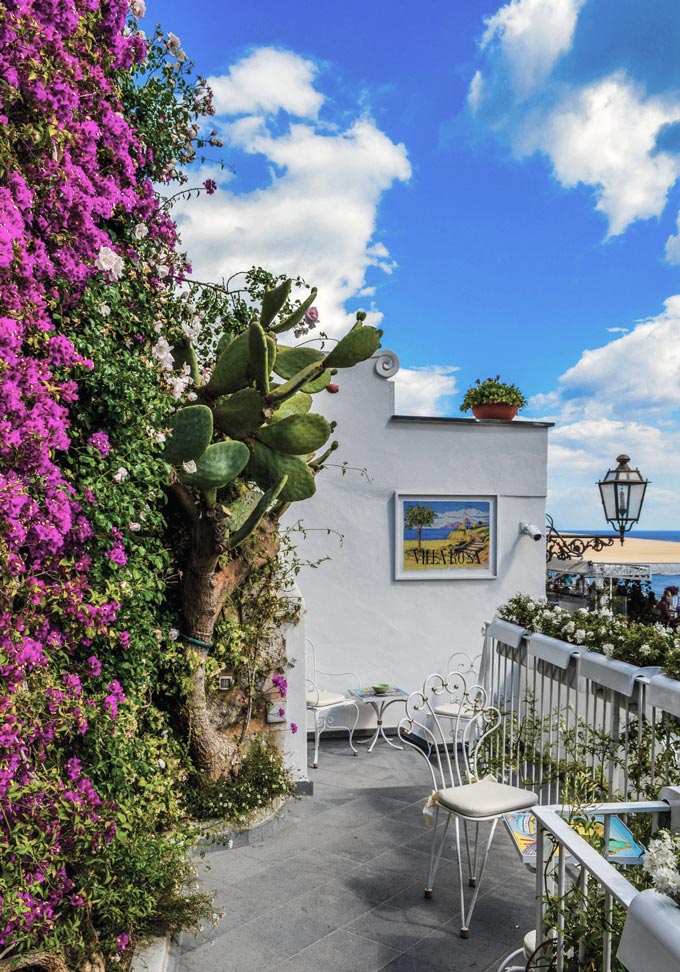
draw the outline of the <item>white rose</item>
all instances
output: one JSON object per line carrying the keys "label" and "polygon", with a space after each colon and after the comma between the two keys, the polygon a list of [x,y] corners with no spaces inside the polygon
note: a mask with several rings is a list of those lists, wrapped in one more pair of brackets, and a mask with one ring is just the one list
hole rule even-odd
{"label": "white rose", "polygon": [[138,19],[144,17],[146,13],[146,7],[145,0],[133,0],[130,4],[130,10],[133,16]]}
{"label": "white rose", "polygon": [[140,223],[135,226],[134,231],[134,235],[137,240],[141,240],[145,238],[148,234],[148,228],[145,223]]}
{"label": "white rose", "polygon": [[179,50],[181,46],[181,42],[179,37],[173,33],[169,31],[167,40],[166,45],[168,49],[171,53],[175,53]]}
{"label": "white rose", "polygon": [[168,276],[169,272],[169,266],[162,264],[156,265],[156,273],[159,279],[163,279]]}

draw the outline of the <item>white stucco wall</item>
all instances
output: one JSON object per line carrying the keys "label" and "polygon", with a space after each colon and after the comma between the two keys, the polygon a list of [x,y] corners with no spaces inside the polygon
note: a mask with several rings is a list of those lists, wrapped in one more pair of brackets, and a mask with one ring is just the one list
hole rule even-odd
{"label": "white stucco wall", "polygon": [[[310,561],[331,557],[317,568],[304,568],[297,580],[306,605],[306,634],[316,645],[320,668],[357,671],[365,685],[388,680],[408,691],[419,687],[427,673],[444,667],[452,651],[463,650],[474,655],[482,650],[481,625],[492,617],[497,606],[519,591],[538,596],[545,591],[545,544],[519,534],[520,521],[545,522],[548,424],[515,419],[512,423],[480,422],[470,419],[394,417],[394,358],[388,351],[338,376],[339,394],[323,394],[318,410],[339,423],[335,433],[341,445],[331,460],[336,465],[320,473],[317,492],[311,500],[292,505],[285,518],[288,526],[301,518],[307,535],[296,538],[301,556]],[[394,491],[428,495],[497,497],[497,576],[489,579],[396,580],[394,566]],[[395,723],[404,712],[395,704],[387,712]],[[366,469],[369,479],[356,469]],[[344,476],[340,465],[348,463]]]}

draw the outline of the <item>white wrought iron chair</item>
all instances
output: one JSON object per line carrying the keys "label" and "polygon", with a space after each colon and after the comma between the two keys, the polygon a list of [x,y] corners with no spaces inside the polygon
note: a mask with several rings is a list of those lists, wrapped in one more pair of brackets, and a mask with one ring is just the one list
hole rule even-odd
{"label": "white wrought iron chair", "polygon": [[[425,898],[432,898],[434,883],[450,822],[454,820],[460,897],[461,937],[467,939],[482,877],[498,822],[504,814],[529,808],[538,802],[538,796],[529,790],[508,785],[483,772],[482,758],[487,743],[500,726],[501,718],[499,710],[488,704],[486,691],[480,685],[470,685],[462,673],[452,672],[446,675],[434,674],[426,679],[422,690],[411,694],[406,704],[406,715],[398,727],[401,740],[415,749],[426,761],[432,777],[432,792],[424,811],[433,817],[432,849],[425,891]],[[462,701],[453,728],[454,746],[449,745],[451,734],[445,733],[436,709],[443,697],[460,690]],[[462,821],[465,837],[469,887],[474,889],[466,910],[460,831]],[[480,867],[477,860],[481,824],[488,821],[491,826]],[[440,835],[438,824],[442,813],[446,817]],[[428,744],[429,753],[423,748],[423,739]],[[471,843],[471,828],[475,832]]]}
{"label": "white wrought iron chair", "polygon": [[[349,743],[355,757],[359,755],[353,741],[353,735],[359,719],[359,707],[356,700],[346,695],[344,691],[335,691],[321,686],[327,681],[350,678],[358,689],[361,683],[357,674],[350,672],[342,672],[336,673],[324,671],[317,667],[315,647],[311,639],[306,639],[306,706],[307,712],[312,714],[314,722],[314,751],[313,768],[318,768],[319,741],[322,733],[327,729],[347,728],[349,735]],[[352,725],[344,726],[336,722],[336,714],[342,709],[354,709],[354,720]]]}
{"label": "white wrought iron chair", "polygon": [[[453,742],[462,743],[464,731],[468,721],[475,716],[474,708],[465,696],[465,691],[462,683],[456,685],[449,683],[446,690],[442,692],[440,700],[434,708],[434,713],[440,719],[451,720],[451,737]],[[473,658],[463,651],[456,651],[449,656],[446,671],[459,673],[471,684],[477,684],[481,661],[481,653]]]}

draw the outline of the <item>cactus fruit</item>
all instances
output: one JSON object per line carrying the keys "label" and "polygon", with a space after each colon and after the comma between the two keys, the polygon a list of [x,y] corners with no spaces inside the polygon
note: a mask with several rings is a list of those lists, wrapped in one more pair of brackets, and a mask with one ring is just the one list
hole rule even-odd
{"label": "cactus fruit", "polygon": [[342,338],[326,358],[326,368],[349,368],[370,357],[379,348],[382,331],[366,325],[358,324]]}
{"label": "cactus fruit", "polygon": [[232,438],[241,439],[254,432],[266,420],[263,413],[264,403],[262,395],[256,388],[243,388],[231,395],[218,398],[213,405],[213,411],[215,426],[222,432]]}
{"label": "cactus fruit", "polygon": [[336,384],[331,383],[326,386],[326,391],[332,394],[338,393],[340,389],[338,385]]}
{"label": "cactus fruit", "polygon": [[296,414],[303,414],[309,412],[312,402],[311,396],[303,392],[301,392],[285,400],[273,413],[269,422],[275,423],[289,415]]}
{"label": "cactus fruit", "polygon": [[325,389],[329,383],[334,373],[333,369],[326,369],[317,377],[302,386],[302,391],[311,394],[317,393]]}
{"label": "cactus fruit", "polygon": [[328,439],[331,433],[331,427],[329,423],[322,415],[312,414],[290,415],[271,425],[262,427],[256,434],[257,439],[277,452],[298,456],[316,452]]}
{"label": "cactus fruit", "polygon": [[262,490],[268,490],[286,475],[287,480],[279,495],[279,501],[286,503],[303,500],[315,494],[316,485],[313,473],[305,461],[296,456],[286,455],[276,452],[257,440],[250,442],[251,453],[246,472]]}
{"label": "cactus fruit", "polygon": [[196,461],[196,472],[190,474],[184,470],[178,471],[179,479],[185,484],[204,491],[220,489],[243,471],[249,461],[250,455],[248,447],[242,442],[227,440],[210,445]]}
{"label": "cactus fruit", "polygon": [[280,345],[278,349],[277,355],[273,370],[279,376],[284,379],[290,379],[309,364],[323,360],[325,355],[319,350],[308,347],[291,347]]}
{"label": "cactus fruit", "polygon": [[171,434],[165,440],[163,458],[169,463],[176,466],[188,461],[197,459],[203,454],[210,444],[213,433],[213,417],[210,409],[204,405],[192,405],[181,409],[170,419]]}
{"label": "cactus fruit", "polygon": [[266,291],[263,296],[260,319],[260,323],[263,328],[268,328],[287,301],[291,291],[292,281],[289,278],[277,286]]}
{"label": "cactus fruit", "polygon": [[254,379],[257,387],[263,394],[267,394],[269,387],[268,345],[263,328],[258,322],[252,322],[249,331],[249,372]]}
{"label": "cactus fruit", "polygon": [[276,333],[282,333],[294,327],[301,322],[304,316],[314,302],[318,293],[317,288],[312,288],[309,295],[300,305],[296,310],[279,324],[271,327],[271,330]]}
{"label": "cactus fruit", "polygon": [[234,392],[250,384],[250,378],[248,372],[250,354],[249,341],[249,332],[244,332],[231,341],[218,358],[211,378],[206,387],[206,391],[214,395],[222,395]]}

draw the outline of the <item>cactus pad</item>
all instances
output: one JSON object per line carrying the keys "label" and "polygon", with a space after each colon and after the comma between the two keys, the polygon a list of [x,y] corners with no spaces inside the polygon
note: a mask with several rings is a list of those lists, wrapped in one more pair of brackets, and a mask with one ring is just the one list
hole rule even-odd
{"label": "cactus pad", "polygon": [[231,341],[218,358],[211,378],[205,389],[212,394],[222,395],[234,392],[244,387],[250,383],[248,369],[250,353],[249,344],[249,332],[244,332]]}
{"label": "cactus pad", "polygon": [[231,440],[210,445],[196,461],[197,469],[195,473],[188,473],[183,470],[179,470],[179,478],[185,484],[204,491],[218,489],[234,479],[247,465],[250,455],[248,448],[244,443]]}
{"label": "cactus pad", "polygon": [[257,388],[265,394],[269,391],[268,343],[263,329],[259,323],[253,321],[249,330],[249,372],[255,380]]}
{"label": "cactus pad", "polygon": [[277,452],[293,455],[306,455],[314,452],[326,443],[331,433],[331,426],[323,416],[316,414],[289,415],[270,426],[265,426],[256,433],[258,440]]}
{"label": "cactus pad", "polygon": [[315,493],[316,485],[313,473],[305,461],[296,456],[284,455],[276,452],[254,439],[251,443],[251,454],[247,472],[262,490],[268,490],[287,475],[287,480],[278,497],[281,502],[293,502],[307,499]]}
{"label": "cactus pad", "polygon": [[302,386],[302,391],[311,394],[315,394],[325,389],[332,379],[335,369],[326,369],[316,378]]}
{"label": "cactus pad", "polygon": [[322,352],[316,349],[307,347],[297,347],[279,346],[276,361],[274,367],[275,373],[284,379],[289,379],[311,363],[322,360],[324,356]]}
{"label": "cactus pad", "polygon": [[344,336],[326,358],[326,367],[331,368],[349,368],[369,358],[379,348],[382,331],[366,325],[360,325],[355,327]]}
{"label": "cactus pad", "polygon": [[289,330],[301,322],[305,314],[313,304],[318,292],[316,288],[312,288],[311,292],[295,311],[280,323],[272,327],[271,330],[276,333],[281,333]]}
{"label": "cactus pad", "polygon": [[213,418],[210,409],[204,405],[193,405],[181,409],[170,419],[171,434],[166,438],[163,457],[169,463],[175,466],[191,460],[196,460],[203,454],[210,444],[213,432]]}
{"label": "cactus pad", "polygon": [[262,301],[262,306],[260,318],[260,322],[263,328],[268,328],[276,316],[284,306],[290,294],[292,282],[289,278],[277,286],[269,290],[265,291]]}
{"label": "cactus pad", "polygon": [[265,418],[263,413],[264,401],[260,392],[254,388],[244,388],[231,395],[218,398],[213,407],[214,423],[219,430],[232,438],[238,439],[243,438],[253,432],[264,422]]}
{"label": "cactus pad", "polygon": [[312,402],[311,396],[302,391],[283,402],[273,413],[270,420],[273,423],[277,422],[289,415],[296,414],[303,414],[309,412]]}

